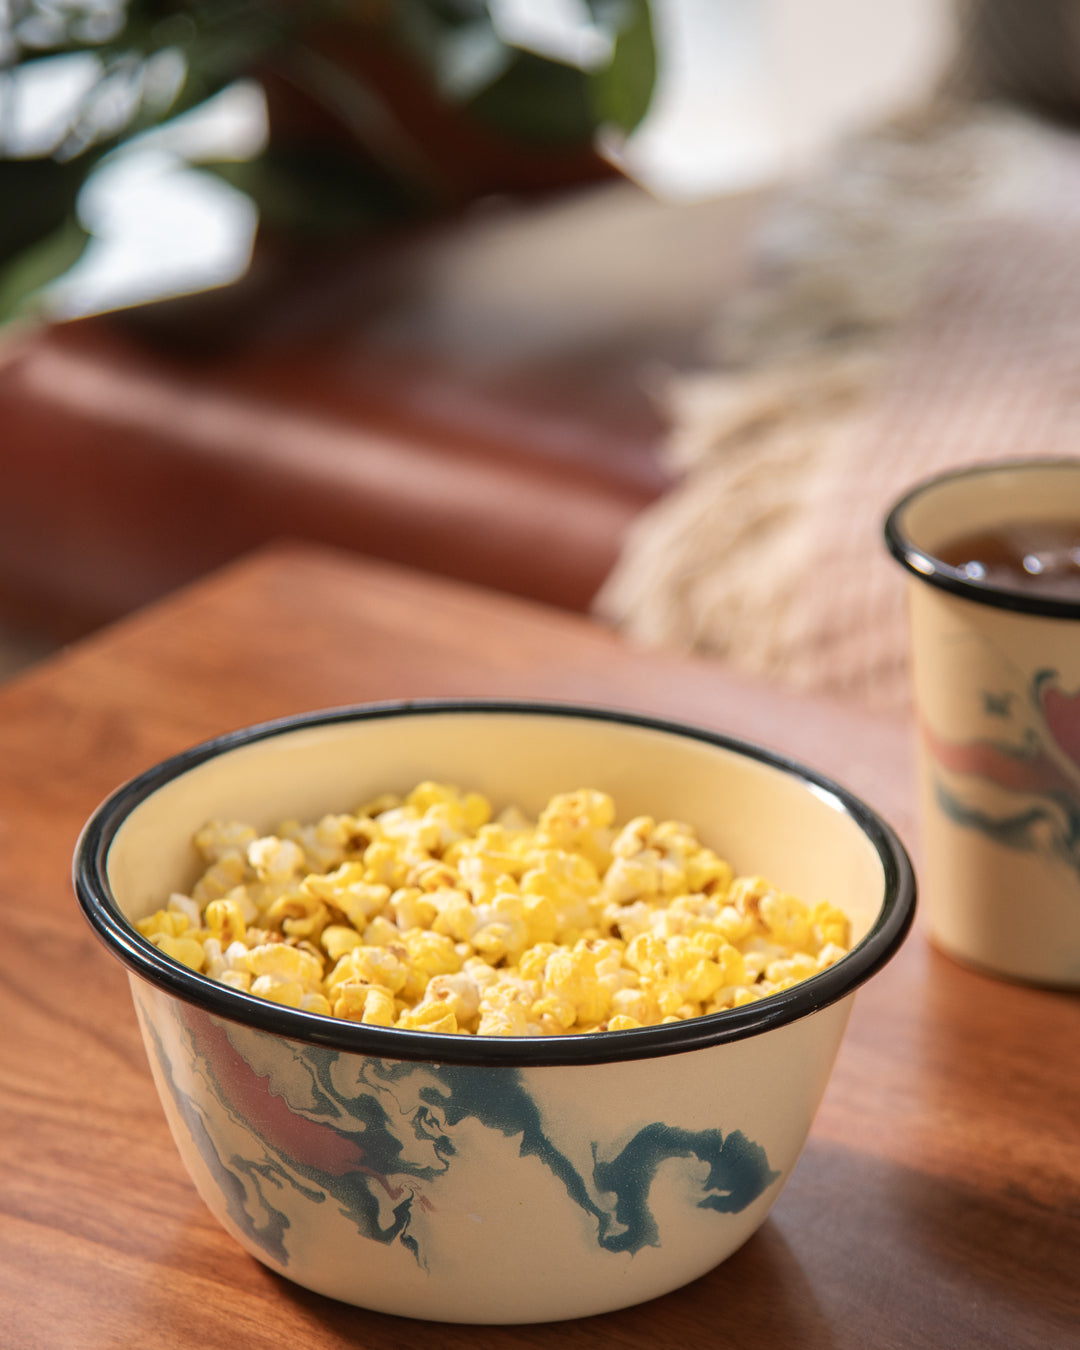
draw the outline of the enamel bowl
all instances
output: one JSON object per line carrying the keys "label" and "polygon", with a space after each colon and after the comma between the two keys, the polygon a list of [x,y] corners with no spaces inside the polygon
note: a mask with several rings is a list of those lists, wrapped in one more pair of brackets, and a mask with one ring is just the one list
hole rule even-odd
{"label": "enamel bowl", "polygon": [[[708,731],[617,712],[558,705],[469,702],[375,705],[313,713],[232,733],[176,756],[119,789],[87,822],[75,858],[75,889],[88,920],[112,953],[126,965],[153,1075],[178,1149],[199,1192],[221,1224],[259,1261],[311,1290],[381,1312],[456,1322],[519,1323],[582,1317],[642,1302],[694,1280],[733,1253],[763,1222],[796,1163],[830,1074],[857,988],[892,958],[911,924],[916,890],[908,858],[890,828],[851,794],[793,762]],[[191,837],[209,817],[240,819],[269,831],[283,818],[313,819],[387,790],[406,791],[423,778],[451,781],[535,813],[554,793],[588,786],[612,793],[622,821],[639,814],[685,820],[740,872],[754,872],[810,902],[827,897],[851,916],[855,946],[836,966],[778,996],[690,1021],[624,1031],[531,1039],[455,1036],[364,1026],[289,1009],[228,988],[175,963],[138,934],[132,923],[191,885],[199,869]]]}

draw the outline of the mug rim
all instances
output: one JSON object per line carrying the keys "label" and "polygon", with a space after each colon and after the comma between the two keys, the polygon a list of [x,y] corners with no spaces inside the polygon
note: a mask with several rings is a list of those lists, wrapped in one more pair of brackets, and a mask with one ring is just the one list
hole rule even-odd
{"label": "mug rim", "polygon": [[956,596],[983,605],[1029,615],[1074,621],[1080,618],[1080,601],[1007,589],[967,576],[914,543],[904,529],[904,517],[913,504],[929,493],[959,480],[1018,470],[1034,469],[1080,471],[1080,458],[1066,456],[986,461],[945,471],[916,483],[895,503],[885,518],[883,529],[885,544],[892,557],[916,579]]}
{"label": "mug rim", "polygon": [[[665,1056],[743,1039],[803,1018],[847,997],[893,958],[913,923],[917,891],[911,860],[894,830],[856,794],[795,760],[746,741],[691,724],[610,708],[541,700],[421,699],[345,706],[294,715],[242,728],[197,744],[162,761],[115,790],[90,817],[78,838],[73,861],[73,885],[78,902],[95,935],[129,971],[163,992],[230,1021],[294,1041],[377,1058],[502,1067],[596,1064]],[[135,808],[163,786],[209,760],[242,747],[296,731],[367,720],[428,715],[489,714],[579,718],[639,727],[709,744],[780,770],[851,820],[875,850],[883,872],[883,897],[876,919],[862,939],[836,964],[784,991],[743,1006],[678,1022],[611,1032],[535,1037],[503,1037],[454,1035],[371,1026],[289,1008],[224,985],[169,958],[140,933],[121,911],[108,879],[108,855],[115,836]]]}

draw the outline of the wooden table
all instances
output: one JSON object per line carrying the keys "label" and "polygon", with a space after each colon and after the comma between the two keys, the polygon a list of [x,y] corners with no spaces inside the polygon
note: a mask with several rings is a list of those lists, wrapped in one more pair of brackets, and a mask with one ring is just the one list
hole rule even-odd
{"label": "wooden table", "polygon": [[5,1173],[0,1198],[0,1343],[15,1350],[356,1347],[751,1347],[755,1350],[879,1350],[956,1347],[1044,1350],[1080,1346],[1080,998],[997,983],[961,968],[929,948],[918,926],[898,958],[860,993],[837,1067],[803,1158],[765,1225],[738,1254],[692,1286],[638,1308],[581,1322],[517,1328],[434,1327],[352,1309],[294,1287],[247,1257],[207,1214],[178,1161],[149,1077],[123,972],[92,937],[72,898],[68,865],[80,823],[116,783],[191,742],[254,720],[344,702],[431,695],[532,695],[630,707],[694,720],[778,746],[829,772],[869,799],[912,842],[909,730],[904,725],[744,685],[712,665],[630,651],[582,619],[330,553],[282,545],[84,642],[0,689],[0,895],[7,935],[0,947],[0,1128]]}

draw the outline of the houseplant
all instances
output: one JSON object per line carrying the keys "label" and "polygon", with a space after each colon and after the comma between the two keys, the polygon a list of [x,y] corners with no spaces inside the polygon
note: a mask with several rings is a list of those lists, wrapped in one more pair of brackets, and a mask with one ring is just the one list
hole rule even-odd
{"label": "houseplant", "polygon": [[[253,196],[260,212],[260,230],[298,243],[377,233],[411,222],[453,214],[482,196],[552,190],[617,172],[596,147],[601,133],[626,134],[642,119],[652,93],[656,64],[649,0],[583,0],[591,53],[581,65],[544,54],[505,36],[497,4],[484,0],[127,0],[11,0],[0,25],[0,321],[33,306],[44,287],[78,260],[90,237],[78,209],[80,191],[101,163],[147,131],[201,105],[238,79],[255,80],[267,96],[269,135],[264,151],[245,163],[204,164]],[[31,64],[65,56],[91,62],[89,83],[47,145],[24,154],[5,132],[4,108]]]}

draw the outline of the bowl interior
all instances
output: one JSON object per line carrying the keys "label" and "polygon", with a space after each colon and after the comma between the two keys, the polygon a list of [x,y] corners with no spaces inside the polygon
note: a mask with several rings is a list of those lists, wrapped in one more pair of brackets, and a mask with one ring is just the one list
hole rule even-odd
{"label": "bowl interior", "polygon": [[314,819],[325,813],[349,810],[381,791],[406,791],[423,779],[442,780],[485,793],[497,810],[513,803],[534,814],[556,793],[589,786],[612,794],[620,823],[638,814],[685,820],[740,873],[755,873],[810,903],[826,898],[848,911],[856,942],[873,926],[885,898],[884,867],[875,844],[833,791],[789,769],[724,744],[612,716],[571,714],[564,710],[428,709],[411,707],[282,730],[229,748],[164,781],[132,810],[114,835],[106,860],[109,883],[123,915],[133,921],[160,908],[172,890],[188,891],[201,867],[191,837],[210,818],[241,820],[269,832],[285,818]]}

